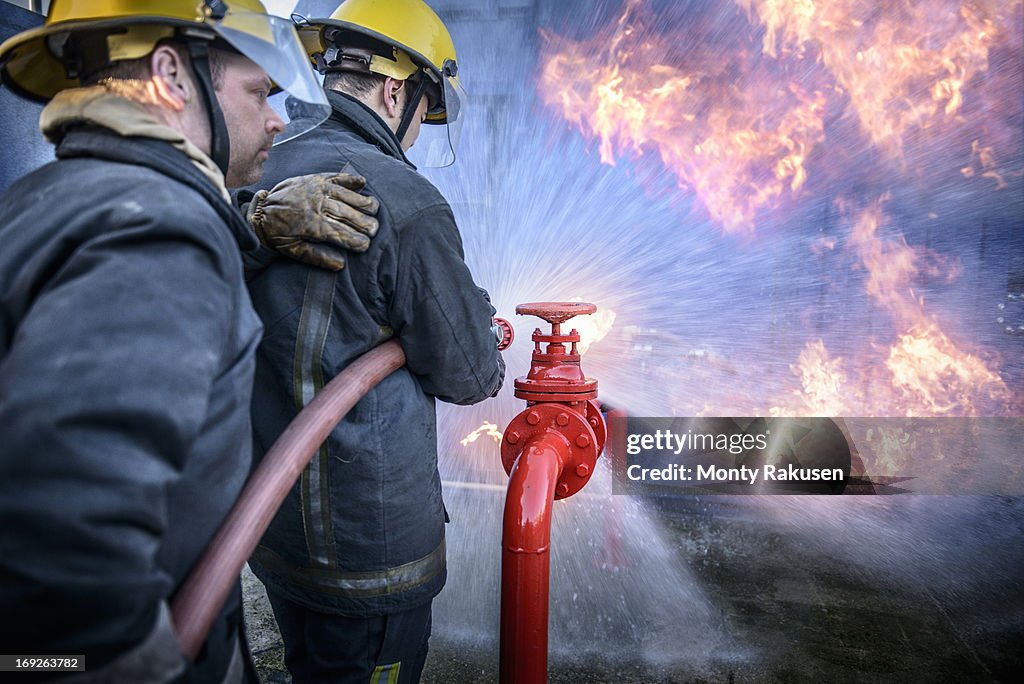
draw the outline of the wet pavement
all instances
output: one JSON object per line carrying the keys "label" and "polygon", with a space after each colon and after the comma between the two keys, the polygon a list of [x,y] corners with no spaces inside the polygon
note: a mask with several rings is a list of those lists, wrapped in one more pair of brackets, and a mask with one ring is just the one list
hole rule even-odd
{"label": "wet pavement", "polygon": [[[687,579],[701,588],[709,607],[692,620],[651,616],[661,623],[646,633],[645,615],[630,615],[630,624],[592,632],[602,643],[557,643],[552,639],[549,669],[551,683],[604,682],[818,682],[1017,681],[1024,670],[1024,548],[1024,506],[1016,499],[932,497],[931,501],[880,506],[873,501],[865,515],[849,497],[838,514],[801,503],[822,498],[785,497],[785,501],[727,503],[731,497],[664,499],[646,505]],[[487,635],[467,633],[443,624],[452,611],[435,611],[437,618],[423,683],[497,682],[496,623]],[[249,575],[245,588],[252,647],[265,682],[285,682],[280,643],[258,582]],[[668,600],[675,595],[664,585],[633,588]],[[628,567],[601,570],[611,580],[631,577]],[[619,558],[623,566],[651,561],[635,553]],[[567,613],[552,607],[552,634]],[[460,589],[450,581],[446,593]]]}

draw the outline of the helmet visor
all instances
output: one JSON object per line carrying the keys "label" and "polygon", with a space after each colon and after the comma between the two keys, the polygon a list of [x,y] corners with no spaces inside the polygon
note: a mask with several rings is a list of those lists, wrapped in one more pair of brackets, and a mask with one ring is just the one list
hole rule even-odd
{"label": "helmet visor", "polygon": [[274,139],[277,144],[298,136],[317,126],[329,116],[331,109],[324,92],[309,63],[309,59],[290,21],[274,16],[249,12],[228,12],[222,21],[211,24],[217,34],[242,54],[265,70],[279,92],[270,99],[270,103],[286,123],[286,129]]}
{"label": "helmet visor", "polygon": [[445,167],[454,163],[459,144],[468,98],[457,76],[447,76],[443,78],[444,91],[443,100],[440,111],[429,111],[424,123],[433,125],[421,127],[419,138],[406,155],[417,167]]}

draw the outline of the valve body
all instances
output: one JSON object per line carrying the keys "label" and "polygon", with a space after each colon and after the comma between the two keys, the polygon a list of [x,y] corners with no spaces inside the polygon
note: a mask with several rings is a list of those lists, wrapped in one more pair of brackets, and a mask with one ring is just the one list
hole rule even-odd
{"label": "valve body", "polygon": [[581,356],[577,347],[581,337],[576,329],[562,334],[561,327],[564,322],[577,315],[595,313],[596,306],[588,303],[568,302],[523,303],[516,307],[516,314],[538,316],[551,324],[551,333],[545,334],[537,327],[532,336],[534,347],[529,374],[516,379],[514,385],[516,397],[527,401],[527,408],[513,419],[505,430],[501,445],[502,464],[509,475],[515,462],[530,441],[550,430],[568,439],[569,458],[561,472],[555,491],[555,499],[562,499],[581,490],[592,474],[606,438],[606,425],[597,402],[597,381],[584,375],[580,364]]}

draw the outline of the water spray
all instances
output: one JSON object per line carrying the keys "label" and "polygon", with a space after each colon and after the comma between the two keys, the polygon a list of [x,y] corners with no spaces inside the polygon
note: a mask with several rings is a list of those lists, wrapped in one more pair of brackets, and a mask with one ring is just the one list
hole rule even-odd
{"label": "water spray", "polygon": [[579,333],[574,329],[564,335],[560,326],[574,316],[597,312],[595,304],[574,302],[524,303],[516,307],[516,314],[538,316],[552,325],[550,335],[537,328],[532,335],[534,347],[529,374],[515,380],[515,397],[527,401],[527,408],[509,422],[501,443],[501,461],[510,478],[506,498],[503,527],[500,667],[502,684],[545,682],[547,673],[548,606],[552,501],[574,495],[589,481],[606,439],[606,425],[597,402],[597,380],[585,377],[580,366]]}

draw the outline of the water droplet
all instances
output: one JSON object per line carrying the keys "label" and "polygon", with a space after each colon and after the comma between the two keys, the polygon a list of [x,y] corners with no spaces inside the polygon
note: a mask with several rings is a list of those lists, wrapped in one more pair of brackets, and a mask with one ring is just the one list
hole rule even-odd
{"label": "water droplet", "polygon": [[997,323],[1003,324],[1005,321],[1004,317],[1001,316],[996,319]]}
{"label": "water droplet", "polygon": [[1006,332],[1010,334],[1014,334],[1014,330],[1012,326],[1007,326],[1005,329]]}
{"label": "water droplet", "polygon": [[[1002,310],[1006,309],[1005,308],[1005,303],[1000,303],[997,305],[997,309]],[[1009,295],[1009,297],[1013,298],[1013,295]]]}

